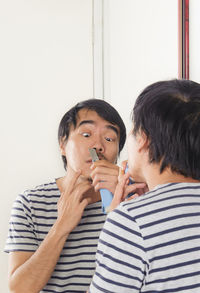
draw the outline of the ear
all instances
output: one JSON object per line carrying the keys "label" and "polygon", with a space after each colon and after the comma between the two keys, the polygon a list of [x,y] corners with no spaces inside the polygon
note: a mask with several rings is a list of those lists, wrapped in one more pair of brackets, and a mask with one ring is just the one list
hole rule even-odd
{"label": "ear", "polygon": [[60,148],[60,151],[61,155],[65,156],[66,154],[65,150],[66,144],[65,136],[64,138],[63,136],[60,140],[59,144]]}
{"label": "ear", "polygon": [[149,141],[146,135],[143,131],[141,131],[137,134],[136,138],[138,143],[138,152],[142,152],[142,151],[146,152],[149,148]]}

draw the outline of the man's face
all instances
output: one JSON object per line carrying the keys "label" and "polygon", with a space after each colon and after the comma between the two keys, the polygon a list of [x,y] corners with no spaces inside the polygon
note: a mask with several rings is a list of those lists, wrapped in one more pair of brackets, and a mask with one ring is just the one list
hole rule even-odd
{"label": "man's face", "polygon": [[97,153],[100,159],[104,159],[115,164],[116,162],[119,149],[119,143],[120,131],[118,126],[114,125],[100,117],[96,112],[91,110],[85,109],[81,109],[77,115],[77,120],[76,127],[71,126],[69,136],[66,142],[61,143],[61,153],[66,156],[67,162],[67,168],[70,168],[76,171],[81,170],[84,176],[89,177],[91,171],[90,167],[92,163],[91,156],[90,158],[89,148],[96,148]]}
{"label": "man's face", "polygon": [[133,133],[133,130],[129,133],[127,141],[128,153],[128,165],[130,174],[133,179],[134,177],[134,181],[139,182],[143,182],[144,179],[142,173],[143,151],[142,153],[141,149],[140,149],[143,142],[143,138],[139,133],[135,136]]}

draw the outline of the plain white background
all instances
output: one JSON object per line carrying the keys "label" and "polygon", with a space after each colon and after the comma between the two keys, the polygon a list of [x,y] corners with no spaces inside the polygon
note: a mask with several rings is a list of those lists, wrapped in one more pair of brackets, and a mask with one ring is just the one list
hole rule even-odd
{"label": "plain white background", "polygon": [[130,127],[130,113],[133,107],[136,98],[142,89],[151,83],[155,82],[162,79],[178,78],[178,1],[170,0],[165,1],[155,0],[148,1],[130,0],[123,1],[119,0],[110,0],[107,5],[108,15],[105,16],[107,20],[106,23],[109,28],[108,32],[109,36],[106,33],[105,43],[107,44],[108,52],[105,52],[106,60],[106,68],[109,72],[106,76],[108,81],[105,84],[105,96],[120,112],[129,130]]}
{"label": "plain white background", "polygon": [[[6,1],[0,0],[0,122],[1,132],[0,172],[1,178],[0,217],[0,274],[1,278],[0,292],[7,293],[7,254],[3,253],[4,244],[6,239],[11,206],[18,193],[27,188],[32,187],[53,178],[64,175],[57,142],[57,128],[63,114],[78,101],[94,97],[103,97],[119,110],[128,128],[130,127],[130,111],[138,94],[146,85],[157,80],[169,78],[174,78],[178,76],[178,18],[177,1],[171,0],[81,0],[52,0]],[[191,0],[191,9],[190,20],[193,27],[191,31],[191,77],[198,81],[200,74],[198,65],[200,61],[198,54],[200,41],[197,28],[200,8],[198,1]],[[98,5],[102,6],[103,21],[96,22],[94,27],[93,11]],[[94,41],[102,44],[101,48],[94,47]],[[120,159],[125,159],[127,155],[125,149]],[[101,12],[98,8],[95,12],[95,17]],[[102,30],[101,40],[99,41],[101,31]]]}

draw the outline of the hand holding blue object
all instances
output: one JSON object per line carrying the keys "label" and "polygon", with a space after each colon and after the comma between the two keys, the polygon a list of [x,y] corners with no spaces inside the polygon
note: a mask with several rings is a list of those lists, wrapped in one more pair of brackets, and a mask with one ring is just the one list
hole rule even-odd
{"label": "hand holding blue object", "polygon": [[[108,189],[102,188],[104,189],[100,189],[100,192],[102,204],[102,209],[103,213],[107,213],[108,211],[113,198],[113,194]],[[92,158],[92,161],[95,162],[99,160],[97,153],[95,148],[91,148],[93,149],[89,149],[90,154]],[[129,185],[134,183],[130,178],[129,180]],[[126,166],[125,172],[126,174],[128,170],[128,166]],[[128,195],[127,198],[133,195],[135,193],[132,193]]]}
{"label": "hand holding blue object", "polygon": [[[103,213],[107,213],[110,205],[112,201],[113,197],[113,195],[109,190],[105,189],[100,189],[100,192],[102,204],[102,209]],[[99,160],[98,156],[97,155],[96,151],[93,147],[92,149],[89,149],[90,154],[92,158],[93,163],[94,162]]]}

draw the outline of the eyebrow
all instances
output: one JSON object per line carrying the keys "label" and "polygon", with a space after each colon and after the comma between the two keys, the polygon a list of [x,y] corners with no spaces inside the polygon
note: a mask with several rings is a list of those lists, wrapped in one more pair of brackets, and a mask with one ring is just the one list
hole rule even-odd
{"label": "eyebrow", "polygon": [[[82,125],[86,124],[90,124],[94,125],[95,123],[95,121],[93,120],[83,120],[79,123],[78,127],[80,127]],[[119,135],[119,131],[118,130],[115,126],[109,124],[105,126],[107,129],[111,129],[112,130],[118,135]]]}

